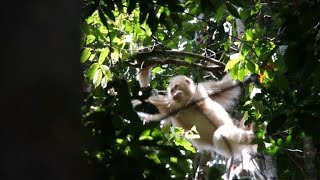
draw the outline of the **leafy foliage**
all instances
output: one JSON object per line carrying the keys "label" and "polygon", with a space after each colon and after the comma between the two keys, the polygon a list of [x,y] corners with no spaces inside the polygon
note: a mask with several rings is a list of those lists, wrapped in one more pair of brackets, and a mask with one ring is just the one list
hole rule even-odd
{"label": "leafy foliage", "polygon": [[[149,52],[147,59],[171,57],[186,62],[182,65],[173,60],[168,63],[159,63],[152,71],[151,87],[163,91],[168,83],[168,78],[177,74],[182,74],[193,77],[197,82],[221,76],[223,70],[205,71],[194,64],[213,65],[196,56],[171,54],[157,54],[155,50],[168,50],[172,49],[216,59],[226,64],[224,69],[229,71],[232,77],[241,81],[249,74],[259,74],[261,92],[250,98],[251,92],[256,89],[251,85],[245,89],[245,94],[241,102],[241,110],[249,122],[256,122],[259,126],[257,142],[261,151],[278,157],[279,177],[283,178],[289,176],[294,179],[301,179],[306,172],[305,161],[301,156],[307,153],[303,148],[305,138],[312,137],[315,148],[319,149],[320,142],[317,128],[320,127],[320,58],[319,53],[320,35],[319,14],[315,14],[319,8],[319,4],[314,1],[241,1],[231,0],[227,1],[187,0],[176,1],[166,0],[157,1],[137,0],[93,0],[83,2],[81,57],[85,78],[83,86],[85,97],[83,108],[83,124],[92,136],[85,151],[90,165],[101,179],[110,178],[134,177],[138,179],[166,179],[173,178],[180,179],[194,176],[192,160],[195,152],[190,143],[183,138],[184,132],[178,129],[172,130],[166,123],[161,129],[157,122],[144,125],[134,110],[131,103],[132,99],[144,99],[151,93],[150,89],[139,96],[140,87],[135,79],[136,72],[133,60],[142,52]],[[156,109],[145,105],[144,112],[155,113]],[[243,23],[244,28],[242,33],[237,22],[239,18]],[[209,170],[209,176],[215,177],[216,168]],[[314,160],[319,164],[319,152]],[[267,129],[264,129],[263,122],[268,122]]]}

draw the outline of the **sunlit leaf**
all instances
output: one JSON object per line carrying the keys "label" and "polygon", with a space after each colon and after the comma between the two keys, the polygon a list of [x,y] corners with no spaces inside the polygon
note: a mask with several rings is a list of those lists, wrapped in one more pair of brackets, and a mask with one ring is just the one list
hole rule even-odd
{"label": "sunlit leaf", "polygon": [[252,41],[253,39],[253,33],[251,29],[247,29],[249,30],[246,30],[245,35],[246,40],[248,41]]}
{"label": "sunlit leaf", "polygon": [[193,126],[191,129],[185,132],[185,137],[188,139],[199,139],[200,137],[199,133],[196,128],[196,126]]}
{"label": "sunlit leaf", "polygon": [[83,62],[87,61],[91,54],[91,48],[85,48],[82,52],[80,60],[81,63],[85,63]]}
{"label": "sunlit leaf", "polygon": [[158,156],[154,153],[152,154],[148,154],[147,157],[152,160],[157,164],[160,164],[161,162],[161,161]]}
{"label": "sunlit leaf", "polygon": [[104,62],[110,51],[109,48],[105,48],[101,50],[100,55],[98,61],[99,64],[102,64]]}
{"label": "sunlit leaf", "polygon": [[104,65],[100,65],[100,69],[101,69],[104,75],[106,75],[110,70],[108,66]]}
{"label": "sunlit leaf", "polygon": [[91,61],[93,61],[94,57],[95,59],[96,54],[94,53],[92,53],[89,58],[88,60]]}
{"label": "sunlit leaf", "polygon": [[102,88],[106,88],[108,83],[107,79],[108,78],[104,77],[101,79],[101,83],[100,83]]}
{"label": "sunlit leaf", "polygon": [[153,68],[152,71],[153,74],[156,74],[162,71],[162,68],[158,66],[158,67]]}
{"label": "sunlit leaf", "polygon": [[93,41],[97,38],[93,35],[87,35],[86,40],[86,45],[91,44],[89,43],[95,42]]}
{"label": "sunlit leaf", "polygon": [[97,69],[99,68],[99,64],[97,63],[95,63],[91,65],[87,72],[87,77],[88,75],[89,80],[92,80],[95,74]]}
{"label": "sunlit leaf", "polygon": [[178,161],[179,160],[175,157],[170,157],[170,161],[174,163],[177,163]]}
{"label": "sunlit leaf", "polygon": [[181,146],[183,147],[187,150],[193,152],[195,152],[195,150],[192,146],[192,144],[188,141],[181,137],[179,137],[175,139],[175,143],[177,146]]}
{"label": "sunlit leaf", "polygon": [[119,51],[120,50],[115,49],[114,52],[111,53],[111,56],[112,60],[117,61],[118,61],[120,56]]}
{"label": "sunlit leaf", "polygon": [[99,69],[97,70],[96,71],[93,78],[93,83],[95,87],[99,86],[100,83],[102,78],[102,71]]}
{"label": "sunlit leaf", "polygon": [[258,139],[262,139],[264,136],[264,131],[263,131],[259,129],[256,134]]}
{"label": "sunlit leaf", "polygon": [[239,53],[234,53],[236,54],[232,54],[230,57],[230,59],[226,65],[225,70],[226,71],[230,69],[234,68],[234,66],[240,62],[240,61],[244,59],[244,57]]}

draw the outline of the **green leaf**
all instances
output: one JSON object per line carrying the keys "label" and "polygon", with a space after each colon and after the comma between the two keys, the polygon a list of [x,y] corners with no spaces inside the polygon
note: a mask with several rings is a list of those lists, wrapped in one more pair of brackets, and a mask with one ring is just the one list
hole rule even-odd
{"label": "green leaf", "polygon": [[275,155],[280,149],[280,147],[278,146],[272,146],[268,148],[266,148],[266,153],[270,154],[271,155]]}
{"label": "green leaf", "polygon": [[119,51],[118,49],[114,49],[114,51],[115,52],[111,53],[111,59],[115,61],[118,61],[120,56]]}
{"label": "green leaf", "polygon": [[98,69],[98,71],[97,69],[93,78],[93,83],[95,87],[99,86],[99,85],[101,82],[102,77],[102,73],[101,69]]}
{"label": "green leaf", "polygon": [[178,162],[178,158],[176,157],[170,157],[170,162],[177,163]]}
{"label": "green leaf", "polygon": [[285,141],[285,145],[286,143],[287,145],[291,143],[292,141],[292,135],[291,135],[287,136],[287,137]]}
{"label": "green leaf", "polygon": [[230,59],[226,65],[225,70],[226,71],[230,69],[235,68],[233,67],[241,61],[239,60],[243,60],[245,58],[239,53],[234,53],[236,54],[232,54],[230,57]]}
{"label": "green leaf", "polygon": [[245,35],[246,40],[248,41],[252,41],[253,39],[253,33],[251,29],[247,29],[249,30],[246,30]]}
{"label": "green leaf", "polygon": [[240,16],[243,21],[245,21],[250,17],[249,13],[250,15],[250,11],[246,9],[244,9],[240,12]]}
{"label": "green leaf", "polygon": [[231,44],[230,40],[228,39],[224,44],[224,49],[225,51],[229,51]]}
{"label": "green leaf", "polygon": [[105,89],[107,86],[108,81],[106,77],[104,77],[101,79],[101,83],[100,83],[102,88]]}
{"label": "green leaf", "polygon": [[147,157],[148,158],[152,160],[157,164],[161,164],[161,161],[157,155],[158,154],[148,154]]}
{"label": "green leaf", "polygon": [[144,130],[140,136],[139,138],[140,142],[142,140],[153,140],[153,137],[150,136],[150,131],[151,133],[150,129],[146,129],[148,130]]}
{"label": "green leaf", "polygon": [[141,134],[141,136],[149,136],[151,131],[150,129],[148,129],[144,130]]}
{"label": "green leaf", "polygon": [[108,66],[104,65],[100,65],[100,69],[102,70],[103,75],[106,75],[110,70]]}
{"label": "green leaf", "polygon": [[200,136],[196,128],[196,126],[193,126],[191,129],[185,132],[185,137],[188,139],[199,139],[200,137]]}
{"label": "green leaf", "polygon": [[280,137],[277,141],[277,143],[280,147],[283,143],[283,141]]}
{"label": "green leaf", "polygon": [[231,15],[237,18],[240,18],[240,16],[236,8],[231,4],[227,2],[226,1],[226,6]]}
{"label": "green leaf", "polygon": [[102,64],[104,62],[110,51],[109,48],[105,48],[101,50],[100,55],[98,61],[99,64]]}
{"label": "green leaf", "polygon": [[238,68],[232,68],[232,70],[231,68],[229,72],[232,78],[233,79],[237,79],[238,77]]}
{"label": "green leaf", "polygon": [[264,131],[259,129],[256,134],[258,139],[262,139],[264,135]]}
{"label": "green leaf", "polygon": [[254,63],[250,60],[249,60],[247,61],[246,62],[246,66],[247,70],[248,70],[253,73],[255,73],[255,67],[256,67]]}
{"label": "green leaf", "polygon": [[174,140],[176,141],[174,141],[177,146],[181,146],[183,147],[187,150],[193,152],[195,152],[195,150],[192,146],[192,144],[188,141],[181,137],[178,137]]}
{"label": "green leaf", "polygon": [[258,113],[258,117],[257,118],[261,116],[263,112],[264,108],[262,102],[260,101],[252,100],[252,103],[255,108],[257,113]]}
{"label": "green leaf", "polygon": [[221,5],[218,9],[215,16],[217,23],[221,23],[220,22],[225,12],[225,9],[223,5]]}
{"label": "green leaf", "polygon": [[99,64],[97,63],[95,63],[91,65],[87,72],[87,77],[88,75],[89,80],[92,80],[95,74],[97,69],[99,68]]}
{"label": "green leaf", "polygon": [[95,42],[93,41],[97,38],[93,35],[88,35],[86,38],[86,45],[91,44],[89,43]]}
{"label": "green leaf", "polygon": [[246,76],[250,74],[250,71],[242,67],[241,68],[240,67],[238,71],[238,75],[237,79],[241,81],[243,81]]}
{"label": "green leaf", "polygon": [[187,62],[192,63],[193,62],[193,58],[189,57],[185,57],[184,60]]}
{"label": "green leaf", "polygon": [[161,72],[162,70],[163,69],[159,66],[152,69],[152,74],[156,74]]}
{"label": "green leaf", "polygon": [[88,60],[91,54],[91,48],[85,48],[82,52],[80,60],[81,63],[83,63]]}
{"label": "green leaf", "polygon": [[96,54],[94,53],[92,53],[88,60],[91,61],[93,61],[94,57],[95,59]]}

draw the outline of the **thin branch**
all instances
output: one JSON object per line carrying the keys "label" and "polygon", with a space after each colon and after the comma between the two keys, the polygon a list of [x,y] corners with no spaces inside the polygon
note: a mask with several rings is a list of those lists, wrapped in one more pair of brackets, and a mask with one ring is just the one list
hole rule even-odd
{"label": "thin branch", "polygon": [[286,150],[292,152],[298,152],[303,153],[303,151],[298,149],[289,149],[283,148]]}
{"label": "thin branch", "polygon": [[[210,62],[217,65],[222,69],[225,67],[225,64],[216,59],[204,56],[199,54],[188,52],[172,50],[168,50],[162,49],[161,50],[157,49],[153,49],[152,51],[142,51],[137,54],[138,58],[137,56],[137,59],[143,58],[141,56],[149,56],[151,57],[156,56],[160,58],[159,55],[160,54],[166,55],[169,56],[179,56],[196,58]],[[189,66],[187,62],[184,61],[177,63],[181,65],[181,63],[184,65]],[[205,66],[198,64],[197,66],[201,65],[200,66],[201,68],[205,68]],[[145,58],[142,59],[144,60],[148,60]],[[213,68],[209,68],[210,71]],[[151,60],[154,61],[156,60]],[[181,61],[180,59],[179,61]],[[184,63],[182,62],[186,62]],[[216,70],[216,67],[215,68]]]}
{"label": "thin branch", "polygon": [[[201,59],[212,63],[217,64],[224,67],[225,65],[225,63],[219,61],[219,60],[205,56],[199,54],[188,52],[182,51],[166,50],[166,52],[173,55],[184,56],[192,57]],[[155,51],[157,51],[156,49]]]}
{"label": "thin branch", "polygon": [[[172,59],[169,57],[170,58],[159,59],[161,58],[155,59],[147,59],[143,60],[143,61],[160,65],[169,64],[180,65],[188,67],[197,68],[208,71],[219,71],[224,69],[224,67],[216,66],[206,66],[199,63],[190,63],[182,60],[176,59]],[[139,67],[141,66],[137,64],[133,64],[135,66],[139,66]]]}

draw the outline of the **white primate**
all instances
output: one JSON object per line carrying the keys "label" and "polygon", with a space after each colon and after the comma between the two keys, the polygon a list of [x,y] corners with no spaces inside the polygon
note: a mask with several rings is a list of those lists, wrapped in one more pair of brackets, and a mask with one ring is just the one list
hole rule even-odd
{"label": "white primate", "polygon": [[146,121],[160,120],[165,118],[170,120],[175,127],[181,127],[187,131],[194,127],[195,127],[200,137],[195,139],[189,139],[197,149],[203,150],[214,151],[226,157],[240,157],[243,148],[252,152],[256,152],[256,146],[251,144],[255,136],[252,128],[240,128],[235,125],[226,110],[230,108],[234,105],[234,99],[239,97],[240,93],[240,87],[227,75],[220,81],[209,81],[197,84],[196,84],[188,77],[179,75],[171,78],[167,92],[167,96],[162,95],[152,96],[148,98],[149,102],[156,106],[161,114],[151,115],[146,118]]}

